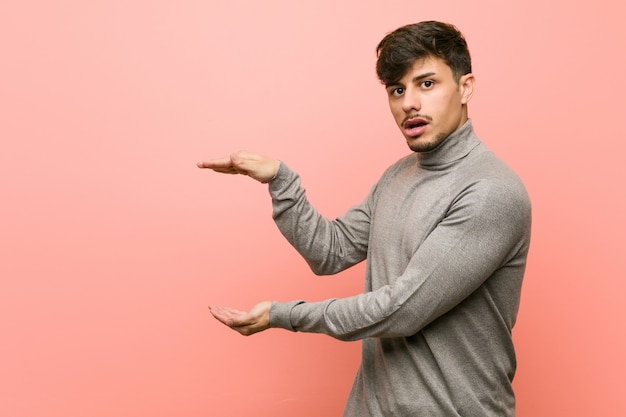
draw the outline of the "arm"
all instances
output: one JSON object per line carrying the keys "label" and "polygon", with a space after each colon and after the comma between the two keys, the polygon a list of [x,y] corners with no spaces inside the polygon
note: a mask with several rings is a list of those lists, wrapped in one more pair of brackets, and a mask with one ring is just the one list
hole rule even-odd
{"label": "arm", "polygon": [[364,260],[367,255],[371,213],[371,196],[362,203],[351,208],[343,215],[333,220],[328,219],[321,215],[307,200],[304,188],[301,187],[300,177],[285,165],[281,164],[276,176],[270,184],[269,189],[272,200],[274,221],[283,235],[308,263],[314,273],[321,275],[327,275],[339,272]]}
{"label": "arm", "polygon": [[490,277],[511,281],[522,277],[528,245],[530,225],[530,207],[525,195],[512,193],[497,185],[475,186],[469,189],[455,202],[446,216],[430,234],[413,255],[404,272],[393,283],[364,294],[342,299],[335,299],[314,303],[297,302],[285,303],[273,303],[270,314],[271,326],[296,331],[323,333],[342,340],[354,340],[370,337],[396,337],[413,335],[437,318],[449,311],[468,297]]}

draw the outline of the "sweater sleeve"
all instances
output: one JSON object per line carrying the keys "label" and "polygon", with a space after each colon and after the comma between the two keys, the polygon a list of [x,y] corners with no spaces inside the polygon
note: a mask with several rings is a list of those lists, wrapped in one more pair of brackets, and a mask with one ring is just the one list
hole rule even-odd
{"label": "sweater sleeve", "polygon": [[414,253],[402,275],[396,279],[392,285],[383,286],[373,291],[351,297],[308,303],[302,301],[287,303],[274,302],[270,314],[271,326],[297,331],[323,333],[341,340],[355,340],[371,337],[398,337],[416,334],[427,325],[459,304],[488,279],[495,276],[505,279],[523,274],[530,233],[530,203],[524,189],[495,180],[475,182],[456,198],[446,215]]}
{"label": "sweater sleeve", "polygon": [[269,189],[272,200],[274,221],[283,235],[308,263],[312,271],[318,275],[330,275],[341,271],[362,261],[366,258],[369,233],[370,216],[367,201],[352,208],[344,215],[334,220],[330,220],[322,216],[307,200],[304,189],[300,186],[300,177],[281,162],[279,170],[274,179],[270,182]]}

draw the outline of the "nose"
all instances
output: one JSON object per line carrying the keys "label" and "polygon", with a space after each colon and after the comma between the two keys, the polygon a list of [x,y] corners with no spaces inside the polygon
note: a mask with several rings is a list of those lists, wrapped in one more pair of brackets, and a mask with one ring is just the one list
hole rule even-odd
{"label": "nose", "polygon": [[409,89],[408,88],[402,98],[402,108],[405,113],[409,113],[417,111],[418,113],[421,108],[421,102],[418,95],[414,92]]}

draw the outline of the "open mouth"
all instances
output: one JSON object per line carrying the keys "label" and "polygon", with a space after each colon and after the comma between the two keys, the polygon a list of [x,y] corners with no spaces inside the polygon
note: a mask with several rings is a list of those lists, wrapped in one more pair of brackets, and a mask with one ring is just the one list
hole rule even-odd
{"label": "open mouth", "polygon": [[413,129],[418,128],[427,124],[425,121],[421,120],[413,120],[405,123],[405,129]]}
{"label": "open mouth", "polygon": [[425,119],[419,118],[413,118],[408,120],[404,124],[404,129],[406,134],[410,136],[416,136],[422,134],[425,130],[428,123]]}

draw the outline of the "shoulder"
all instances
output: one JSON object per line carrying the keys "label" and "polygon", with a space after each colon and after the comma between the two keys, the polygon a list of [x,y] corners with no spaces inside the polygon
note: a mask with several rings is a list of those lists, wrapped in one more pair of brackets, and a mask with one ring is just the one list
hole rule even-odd
{"label": "shoulder", "polygon": [[478,178],[482,178],[486,184],[496,188],[503,192],[507,190],[511,193],[518,194],[523,197],[527,197],[526,189],[521,179],[514,170],[482,143],[476,148],[476,155],[472,158],[468,160],[468,165],[476,174]]}
{"label": "shoulder", "polygon": [[466,161],[459,173],[459,180],[464,183],[464,192],[459,195],[460,199],[471,195],[476,206],[492,215],[502,214],[513,215],[518,218],[530,218],[531,208],[531,203],[529,195],[523,182],[516,172],[484,145],[480,144]]}

